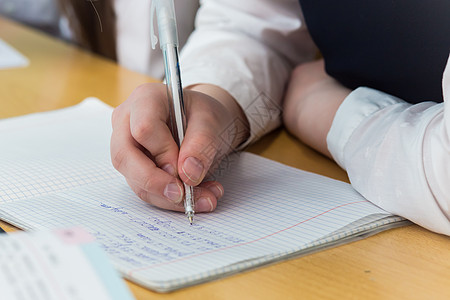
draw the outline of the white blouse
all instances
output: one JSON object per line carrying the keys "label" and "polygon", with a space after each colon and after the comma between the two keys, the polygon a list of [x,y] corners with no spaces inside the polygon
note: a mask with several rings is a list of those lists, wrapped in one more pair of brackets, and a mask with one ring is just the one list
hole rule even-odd
{"label": "white blouse", "polygon": [[[429,102],[412,105],[394,97],[366,88],[360,88],[351,93],[341,106],[335,118],[327,140],[329,149],[335,159],[347,172],[354,188],[370,201],[390,212],[403,216],[420,225],[437,232],[450,235],[450,103],[450,73],[444,82],[446,105]],[[208,83],[217,85],[226,89],[239,101],[249,120],[251,128],[251,141],[280,125],[280,105],[287,80],[293,67],[297,64],[315,58],[316,50],[304,24],[298,0],[208,0],[204,0],[196,21],[196,29],[182,53],[183,84]]]}
{"label": "white blouse", "polygon": [[[444,85],[445,103],[428,102],[412,105],[399,99],[368,88],[359,88],[352,92],[338,110],[327,138],[328,147],[334,158],[347,172],[354,188],[370,201],[390,212],[400,215],[433,231],[450,235],[450,103],[450,74],[446,74]],[[197,16],[196,27],[181,54],[182,79],[185,86],[200,83],[214,84],[227,90],[239,102],[247,116],[251,127],[251,142],[280,125],[281,103],[286,83],[294,66],[315,58],[317,50],[307,31],[298,0],[204,0]],[[116,9],[118,13],[118,43],[119,63],[144,73],[154,68],[162,72],[162,63],[150,63],[149,1],[116,0]],[[184,11],[176,10],[179,23]]]}
{"label": "white blouse", "polygon": [[[158,45],[154,51],[151,47],[150,36],[150,16],[151,0],[114,0],[114,8],[116,13],[117,47],[117,59],[119,64],[131,70],[146,74],[155,78],[163,79],[164,71],[162,53]],[[182,48],[186,42],[188,37],[194,29],[194,20],[199,5],[198,0],[174,0],[175,9],[177,17],[177,24],[180,46]]]}

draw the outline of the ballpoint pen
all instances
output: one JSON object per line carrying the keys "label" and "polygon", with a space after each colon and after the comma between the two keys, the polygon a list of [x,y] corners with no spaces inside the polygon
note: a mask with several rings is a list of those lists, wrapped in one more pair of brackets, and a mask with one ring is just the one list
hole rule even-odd
{"label": "ballpoint pen", "polygon": [[[178,54],[178,39],[174,6],[173,0],[153,0],[151,10],[151,36],[152,48],[154,49],[158,40],[154,32],[153,25],[153,17],[156,12],[160,44],[161,49],[163,54],[165,71],[165,78],[170,111],[170,121],[173,136],[179,148],[184,138],[187,125],[183,97]],[[192,226],[194,215],[194,198],[193,187],[184,183],[185,198],[184,203],[185,212]]]}

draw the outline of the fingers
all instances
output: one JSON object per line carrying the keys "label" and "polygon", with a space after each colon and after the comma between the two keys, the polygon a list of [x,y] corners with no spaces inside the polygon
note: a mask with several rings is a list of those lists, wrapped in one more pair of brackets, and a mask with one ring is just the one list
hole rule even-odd
{"label": "fingers", "polygon": [[[176,175],[176,164],[178,156],[178,146],[172,137],[172,133],[167,125],[168,114],[169,115],[165,88],[158,85],[146,85],[136,92],[136,96],[135,100],[130,108],[130,128],[131,136],[152,155],[157,166],[163,169],[171,175]],[[160,99],[159,101],[154,99]]]}
{"label": "fingers", "polygon": [[[111,140],[111,157],[114,167],[125,177],[132,187],[142,195],[159,195],[159,199],[163,199],[171,205],[179,204],[183,196],[183,188],[180,180],[175,177],[178,148],[171,136],[170,131],[164,123],[167,116],[167,102],[164,92],[164,86],[152,85],[143,85],[136,89],[128,99],[114,111],[112,119],[113,129]],[[158,201],[145,197],[147,201]],[[162,205],[158,202],[158,206]]]}
{"label": "fingers", "polygon": [[171,210],[176,211],[184,211],[184,209],[183,202],[175,203],[169,201],[168,202],[166,198],[161,196],[162,195],[155,194],[145,190],[138,185],[134,182],[130,180],[127,180],[128,184],[138,197],[148,203],[163,209]]}
{"label": "fingers", "polygon": [[125,124],[122,126],[117,126],[112,135],[111,142],[111,156],[114,167],[126,178],[128,182],[133,184],[133,187],[138,188],[150,194],[161,195],[165,197],[167,201],[176,204],[181,202],[183,193],[182,184],[178,179],[159,168],[155,164],[142,150],[130,134],[130,127]]}
{"label": "fingers", "polygon": [[168,114],[168,107],[165,86],[161,84],[148,84],[137,88],[125,102],[115,109],[112,118],[113,131],[111,139],[111,157],[114,167],[123,175],[134,192],[143,200],[161,208],[178,211],[182,211],[183,187],[181,180],[192,186],[199,185],[195,192],[196,212],[209,212],[216,208],[218,199],[223,196],[223,187],[217,182],[206,182],[200,184],[214,161],[220,154],[224,154],[230,146],[220,138],[220,134],[226,127],[231,118],[219,103],[212,98],[203,94],[191,91],[187,93],[188,111],[188,129],[180,153],[167,124]]}
{"label": "fingers", "polygon": [[223,186],[219,183],[215,181],[211,181],[209,182],[202,182],[199,186],[194,188],[194,198],[195,202],[194,209],[196,213],[207,212],[211,212],[215,210],[217,206],[219,200],[223,195]]}
{"label": "fingers", "polygon": [[[221,184],[217,182],[206,182],[197,187],[194,188],[194,209],[196,213],[204,213],[211,212],[216,209],[218,201],[223,195],[223,188]],[[163,197],[159,195],[151,193],[141,188],[132,181],[128,181],[129,185],[139,198],[151,204],[160,208],[175,211],[184,212],[184,207],[183,202],[176,204],[168,201]]]}
{"label": "fingers", "polygon": [[196,96],[200,93],[190,91],[190,93],[186,93],[187,99],[192,100],[188,102],[188,124],[185,139],[181,147],[178,159],[178,169],[180,178],[189,185],[195,186],[201,183],[215,161],[227,154],[231,148],[231,143],[223,138],[225,131],[234,129],[231,117],[219,102],[214,99],[202,94],[203,102],[192,99],[188,99]]}

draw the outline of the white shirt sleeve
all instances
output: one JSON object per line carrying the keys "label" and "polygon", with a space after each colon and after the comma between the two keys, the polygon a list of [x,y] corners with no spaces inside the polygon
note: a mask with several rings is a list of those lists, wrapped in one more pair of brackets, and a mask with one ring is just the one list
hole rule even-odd
{"label": "white shirt sleeve", "polygon": [[414,105],[409,104],[398,98],[364,87],[354,90],[345,100],[338,110],[327,138],[328,149],[338,163],[345,169],[354,188],[371,202],[390,212],[404,217],[424,227],[439,233],[450,235],[450,60],[445,70],[443,83],[444,103],[424,102]]}
{"label": "white shirt sleeve", "polygon": [[[114,8],[116,15],[116,30],[117,34],[116,39],[117,57],[118,63],[124,67],[134,71],[146,74],[155,78],[162,79],[164,76],[164,71],[163,56],[158,44],[155,50],[151,48],[150,34],[151,8],[151,0],[114,0]],[[180,49],[184,46],[189,35],[194,29],[194,20],[199,5],[198,0],[174,0],[174,4],[177,21],[177,27]]]}
{"label": "white shirt sleeve", "polygon": [[204,0],[201,4],[196,21],[196,28],[182,51],[181,56],[182,82],[186,86],[201,83],[213,84],[225,89],[239,102],[249,120],[251,136],[248,142],[253,141],[278,126],[281,120],[281,102],[285,86],[293,66],[302,62],[313,59],[317,50],[308,33],[301,16],[301,11],[298,0]]}

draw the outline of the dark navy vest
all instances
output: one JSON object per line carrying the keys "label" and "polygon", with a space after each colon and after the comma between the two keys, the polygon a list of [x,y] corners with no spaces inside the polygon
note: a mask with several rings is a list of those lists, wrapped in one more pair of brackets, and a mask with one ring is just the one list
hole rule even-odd
{"label": "dark navy vest", "polygon": [[305,20],[311,35],[324,57],[327,73],[351,89],[361,86],[368,86],[399,97],[411,103],[416,103],[428,100],[442,102],[442,76],[450,50],[450,0],[300,0]]}

